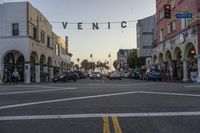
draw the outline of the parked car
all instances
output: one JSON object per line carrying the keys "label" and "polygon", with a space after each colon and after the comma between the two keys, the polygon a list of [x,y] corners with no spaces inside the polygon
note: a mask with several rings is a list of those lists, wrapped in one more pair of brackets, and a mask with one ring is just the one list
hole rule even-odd
{"label": "parked car", "polygon": [[102,76],[100,72],[92,72],[90,75],[90,79],[102,79]]}
{"label": "parked car", "polygon": [[64,71],[66,72],[63,72],[60,74],[54,76],[54,78],[52,78],[52,81],[56,83],[56,82],[61,81],[65,82],[69,80],[73,80],[75,83],[77,80],[77,76],[74,72],[68,71]]}
{"label": "parked car", "polygon": [[131,70],[129,73],[128,78],[132,78],[130,79],[134,78],[134,70]]}
{"label": "parked car", "polygon": [[140,69],[135,69],[133,73],[133,78],[136,79],[140,79]]}
{"label": "parked car", "polygon": [[130,73],[131,72],[124,72],[123,74],[123,78],[128,78]]}
{"label": "parked car", "polygon": [[143,80],[145,79],[145,75],[147,70],[145,69],[141,69],[140,72],[140,79]]}
{"label": "parked car", "polygon": [[81,71],[74,71],[79,75],[79,79],[84,79],[88,77]]}
{"label": "parked car", "polygon": [[116,71],[112,72],[109,79],[112,80],[113,79],[117,79],[121,80],[122,78],[120,73]]}
{"label": "parked car", "polygon": [[145,79],[148,80],[152,80],[156,81],[157,80],[161,81],[162,80],[160,70],[156,69],[152,69],[150,70],[148,69],[145,75]]}

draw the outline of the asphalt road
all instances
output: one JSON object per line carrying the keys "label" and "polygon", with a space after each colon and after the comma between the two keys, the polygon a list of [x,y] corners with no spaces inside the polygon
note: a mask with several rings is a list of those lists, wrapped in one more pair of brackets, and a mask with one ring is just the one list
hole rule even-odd
{"label": "asphalt road", "polygon": [[182,83],[173,83],[161,82],[145,81],[125,79],[121,80],[113,80],[111,81],[106,79],[100,80],[94,80],[84,79],[76,82],[60,83],[46,83],[27,85],[0,85],[0,133],[123,133],[200,133],[200,84]]}

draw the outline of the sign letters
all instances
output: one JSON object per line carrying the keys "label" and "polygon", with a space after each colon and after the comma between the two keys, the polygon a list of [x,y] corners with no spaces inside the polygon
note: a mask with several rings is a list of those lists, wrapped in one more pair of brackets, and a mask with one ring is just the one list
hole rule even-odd
{"label": "sign letters", "polygon": [[[89,23],[90,24],[91,24],[91,29],[96,30],[101,29],[99,24],[103,24],[101,23],[93,22],[93,23]],[[87,23],[79,22],[77,24],[77,29],[79,30],[83,30],[83,29],[82,25],[87,24],[89,24]],[[127,26],[127,22],[125,21],[121,21],[123,22],[118,22],[121,24],[121,28],[126,28]],[[106,22],[108,23],[103,23],[105,25],[106,24],[108,29],[111,29],[111,24],[113,23],[117,23],[115,22]],[[68,25],[69,24],[71,24],[67,22],[62,22],[62,25],[64,29],[66,29]],[[77,23],[70,23],[72,24],[76,24]]]}

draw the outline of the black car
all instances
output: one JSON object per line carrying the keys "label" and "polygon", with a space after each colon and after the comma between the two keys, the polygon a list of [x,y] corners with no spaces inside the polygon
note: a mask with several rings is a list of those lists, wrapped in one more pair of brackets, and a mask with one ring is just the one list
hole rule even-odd
{"label": "black car", "polygon": [[77,80],[77,75],[73,72],[68,71],[64,72],[60,73],[62,74],[55,75],[53,79],[51,80],[56,83],[57,81],[61,81],[65,82],[69,80],[73,80],[75,83]]}
{"label": "black car", "polygon": [[75,74],[76,72],[79,76],[79,79],[84,79],[88,77],[81,71],[75,71]]}

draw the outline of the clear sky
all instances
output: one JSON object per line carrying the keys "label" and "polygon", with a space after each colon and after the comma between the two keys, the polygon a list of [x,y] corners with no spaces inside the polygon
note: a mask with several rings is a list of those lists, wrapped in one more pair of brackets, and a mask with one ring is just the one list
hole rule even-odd
{"label": "clear sky", "polygon": [[[155,13],[155,0],[26,0],[28,1],[45,15],[49,21],[56,21],[63,22],[61,21],[76,22],[86,22],[90,23],[97,22],[111,22],[115,21],[119,22],[124,21],[136,20],[150,16]],[[112,62],[117,58],[117,52],[119,48],[127,49],[136,48],[136,22],[132,22],[127,24],[127,28],[121,29],[121,23],[111,24],[111,29],[106,29],[106,25],[99,25],[100,29],[98,30],[92,30],[92,25],[83,25],[83,30],[78,30],[76,25],[68,25],[66,29],[63,29],[62,23],[52,23],[53,30],[57,35],[62,36],[68,36],[69,40],[69,50],[73,55],[72,60],[76,63],[76,59],[80,58],[81,62],[84,59],[90,59],[90,54],[93,54],[93,60],[97,61],[99,60],[103,61],[108,60],[108,56],[111,52]],[[13,2],[24,1],[22,0],[0,0],[0,3],[9,2]]]}

